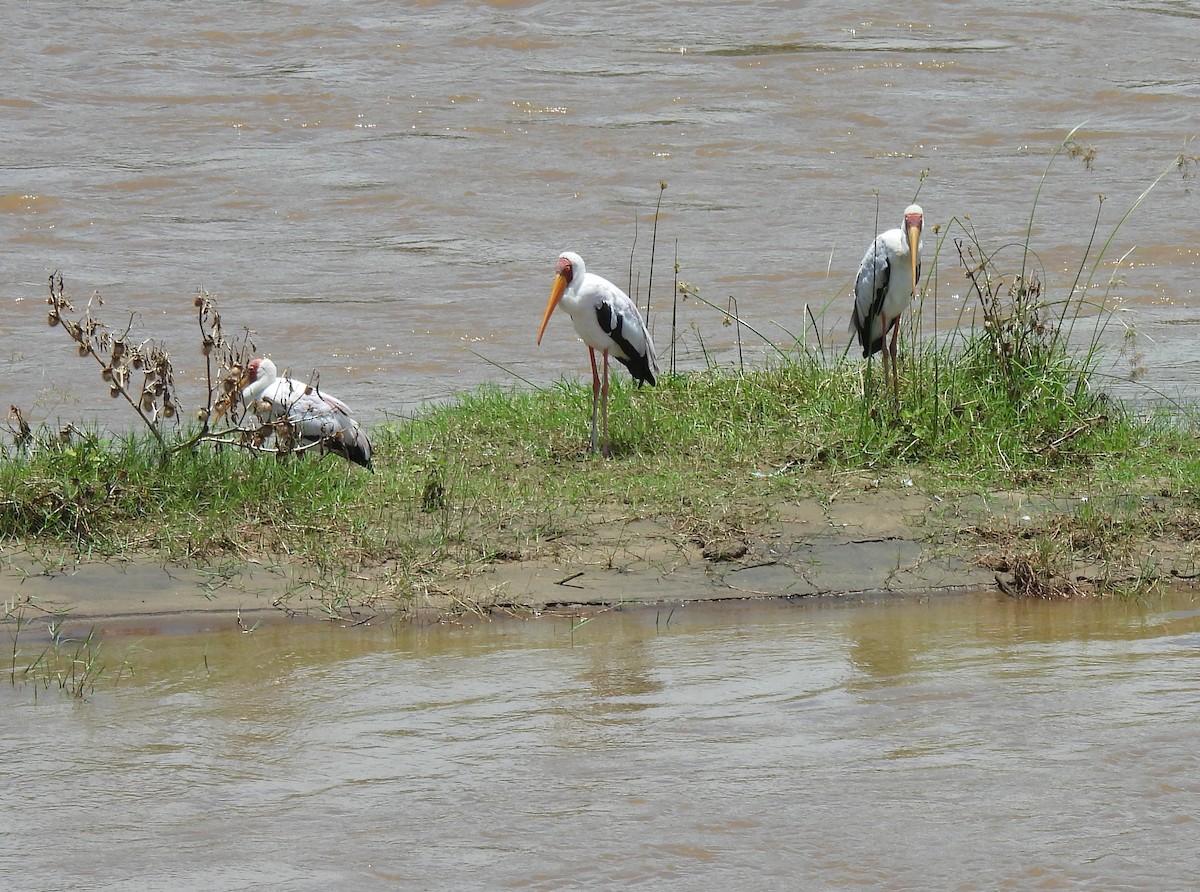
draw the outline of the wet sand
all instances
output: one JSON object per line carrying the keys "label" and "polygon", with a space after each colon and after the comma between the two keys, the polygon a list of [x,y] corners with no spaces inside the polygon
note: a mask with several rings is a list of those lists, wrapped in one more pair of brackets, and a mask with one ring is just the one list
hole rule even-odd
{"label": "wet sand", "polygon": [[[514,615],[533,617],[544,614],[752,599],[806,600],[932,595],[997,588],[997,574],[988,564],[989,545],[970,532],[980,523],[1000,521],[1018,526],[1049,510],[1070,510],[1071,502],[1018,493],[946,497],[911,486],[883,489],[864,476],[830,499],[808,499],[771,506],[770,519],[721,539],[702,544],[655,521],[599,517],[535,555],[496,562],[465,578],[448,575],[409,601],[388,591],[386,568],[373,568],[352,579],[322,580],[308,568],[263,559],[187,567],[165,564],[147,555],[46,566],[47,558],[10,550],[4,553],[0,582],[9,606],[24,601],[26,617],[65,615],[68,630],[97,629],[157,634],[261,623],[334,620],[342,624],[393,622],[435,622],[462,616]],[[1155,543],[1157,557],[1165,572],[1186,565],[1187,544]]]}

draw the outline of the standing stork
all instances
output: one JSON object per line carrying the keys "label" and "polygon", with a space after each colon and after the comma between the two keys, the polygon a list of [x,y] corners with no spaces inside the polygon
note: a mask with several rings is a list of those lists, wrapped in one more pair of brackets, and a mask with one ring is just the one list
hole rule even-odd
{"label": "standing stork", "polygon": [[[893,391],[898,397],[899,389],[898,371],[896,367],[900,315],[908,307],[916,293],[920,275],[920,241],[923,224],[923,212],[920,206],[914,204],[905,208],[902,228],[889,229],[876,237],[862,260],[855,284],[855,300],[850,329],[857,334],[865,358],[882,351],[885,380],[888,376],[890,361]],[[890,331],[891,336],[890,347],[884,345]]]}
{"label": "standing stork", "polygon": [[357,422],[350,416],[348,407],[342,401],[318,388],[288,377],[280,377],[272,359],[260,357],[252,359],[247,365],[240,382],[243,401],[264,425],[286,419],[293,427],[297,438],[303,443],[320,443],[323,449],[339,454],[373,472],[371,443]]}
{"label": "standing stork", "polygon": [[[647,383],[653,386],[657,383],[658,367],[656,352],[648,330],[635,304],[622,290],[606,279],[586,271],[583,259],[577,253],[567,251],[559,255],[551,294],[537,337],[539,345],[552,313],[560,303],[570,316],[578,335],[588,347],[593,379],[591,452],[598,452],[597,401],[601,406],[603,433],[603,454],[609,455],[607,411],[609,386],[609,354],[625,365],[639,385]],[[597,369],[596,350],[602,352],[603,378]]]}

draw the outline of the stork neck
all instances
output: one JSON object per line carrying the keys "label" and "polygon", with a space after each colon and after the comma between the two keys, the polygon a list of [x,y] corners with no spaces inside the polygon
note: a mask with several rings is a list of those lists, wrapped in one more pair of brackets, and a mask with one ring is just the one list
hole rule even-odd
{"label": "stork neck", "polygon": [[580,309],[581,305],[580,292],[583,281],[584,275],[575,274],[572,278],[560,299],[560,303],[567,312],[573,316]]}
{"label": "stork neck", "polygon": [[242,395],[244,402],[251,402],[260,398],[276,379],[276,375],[262,374],[260,370],[259,376],[252,382],[243,389]]}

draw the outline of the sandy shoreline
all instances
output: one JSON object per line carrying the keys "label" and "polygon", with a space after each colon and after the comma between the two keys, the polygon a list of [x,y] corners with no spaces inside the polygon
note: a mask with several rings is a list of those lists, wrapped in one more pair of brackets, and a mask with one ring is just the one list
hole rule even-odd
{"label": "sandy shoreline", "polygon": [[[729,600],[931,594],[995,588],[995,573],[976,564],[978,552],[947,537],[955,514],[939,497],[909,489],[899,491],[868,488],[830,501],[807,500],[776,506],[773,517],[750,530],[741,530],[720,541],[701,543],[651,520],[598,519],[577,536],[555,543],[543,553],[497,562],[465,578],[445,578],[402,608],[390,596],[369,597],[383,575],[378,568],[355,579],[365,596],[352,606],[334,606],[328,588],[301,568],[259,560],[204,567],[180,567],[146,557],[72,562],[46,567],[47,559],[11,549],[4,553],[0,582],[7,604],[25,603],[25,617],[66,617],[67,629],[135,630],[141,633],[185,632],[266,622],[335,619],[344,624],[401,620],[423,622],[454,615],[500,612],[534,616],[542,612]],[[1023,496],[995,498],[987,511],[1015,515],[1029,508]]]}
{"label": "sandy shoreline", "polygon": [[[1021,492],[946,495],[924,491],[902,475],[899,487],[884,487],[869,477],[842,479],[829,495],[773,503],[761,518],[737,528],[724,527],[716,540],[670,526],[666,521],[605,516],[586,518],[562,536],[476,568],[446,567],[415,595],[388,589],[396,575],[385,565],[325,579],[314,567],[269,558],[215,561],[207,566],[178,566],[140,554],[129,558],[63,561],[11,547],[0,553],[0,584],[10,628],[16,615],[43,628],[61,618],[68,633],[135,631],[139,634],[164,634],[302,621],[332,621],[345,625],[403,622],[429,623],[454,618],[499,615],[534,617],[542,614],[756,599],[820,600],[1010,590],[997,557],[1048,518],[1069,516],[1090,504],[1087,496],[1053,498]],[[1154,559],[1157,577],[1181,585],[1194,579],[1195,542],[1160,538],[1141,541],[1143,560]],[[1122,566],[1077,565],[1073,580],[1081,597],[1100,590],[1091,580],[1121,578]],[[1152,496],[1123,496],[1144,502]]]}

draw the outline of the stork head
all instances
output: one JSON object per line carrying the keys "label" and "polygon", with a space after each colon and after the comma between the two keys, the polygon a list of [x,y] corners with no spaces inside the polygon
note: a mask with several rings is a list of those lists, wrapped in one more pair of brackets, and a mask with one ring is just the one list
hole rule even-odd
{"label": "stork head", "polygon": [[538,333],[537,340],[539,345],[551,315],[569,286],[577,279],[582,279],[584,272],[584,264],[582,259],[577,253],[567,251],[559,255],[556,262],[556,271],[551,293]]}
{"label": "stork head", "polygon": [[569,284],[575,276],[575,272],[576,264],[582,267],[582,261],[577,254],[570,252],[565,252],[558,257],[556,264],[556,275],[562,277]]}
{"label": "stork head", "polygon": [[918,255],[923,222],[923,209],[918,205],[914,204],[907,207],[904,212],[904,222],[903,229],[909,249],[912,281],[912,293],[916,294],[918,281],[919,259]]}
{"label": "stork head", "polygon": [[904,228],[906,232],[914,227],[919,234],[923,227],[923,210],[919,205],[913,204],[907,207],[904,212]]}
{"label": "stork head", "polygon": [[277,376],[277,371],[273,361],[265,357],[256,357],[247,363],[239,385],[244,388],[260,380],[271,380]]}

